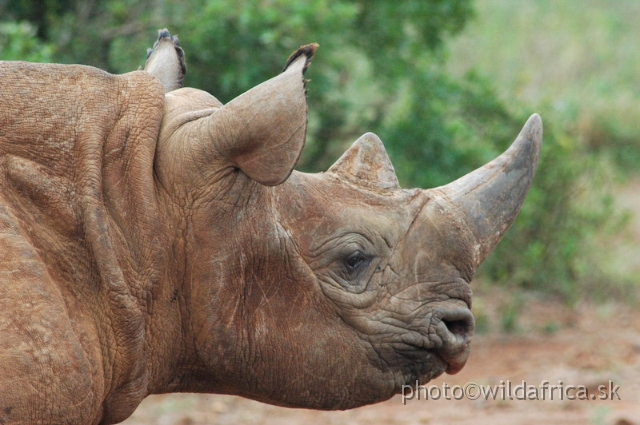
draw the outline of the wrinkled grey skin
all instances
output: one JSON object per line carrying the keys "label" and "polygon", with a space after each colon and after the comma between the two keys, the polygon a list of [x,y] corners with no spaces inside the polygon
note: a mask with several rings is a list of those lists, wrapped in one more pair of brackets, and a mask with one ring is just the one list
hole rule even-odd
{"label": "wrinkled grey skin", "polygon": [[180,86],[184,71],[184,54],[170,34],[162,30],[144,71],[115,76],[89,67],[0,62],[0,69],[0,193],[0,423],[52,423],[107,424],[123,421],[148,394],[183,391],[235,394],[278,405],[322,409],[345,409],[385,400],[399,392],[403,384],[424,383],[444,372],[455,373],[466,363],[473,327],[470,283],[476,269],[510,226],[524,200],[538,162],[542,127],[538,115],[532,117],[510,149],[491,163],[448,185],[431,190],[401,189],[381,141],[373,134],[364,134],[325,174],[292,173],[307,133],[304,73],[317,46],[304,46],[289,59],[283,73],[224,105],[205,92]]}

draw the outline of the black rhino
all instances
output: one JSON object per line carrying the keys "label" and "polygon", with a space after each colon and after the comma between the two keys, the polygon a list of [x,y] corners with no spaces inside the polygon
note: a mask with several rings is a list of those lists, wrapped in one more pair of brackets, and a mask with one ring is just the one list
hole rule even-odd
{"label": "black rhino", "polygon": [[475,271],[512,223],[530,186],[539,155],[542,127],[539,116],[533,115],[511,147],[492,162],[450,184],[434,189],[401,189],[383,145],[374,134],[365,134],[324,174],[292,172],[305,141],[307,113],[304,73],[317,46],[306,45],[290,56],[284,72],[223,105],[207,92],[180,87],[185,64],[176,40],[163,30],[144,70],[116,76],[88,66],[0,62],[0,423],[110,424],[125,420],[148,394],[172,392],[203,392],[235,394],[272,404],[320,409],[347,409],[391,398],[404,384],[423,383],[445,372],[456,373],[466,362],[474,326],[469,285]]}

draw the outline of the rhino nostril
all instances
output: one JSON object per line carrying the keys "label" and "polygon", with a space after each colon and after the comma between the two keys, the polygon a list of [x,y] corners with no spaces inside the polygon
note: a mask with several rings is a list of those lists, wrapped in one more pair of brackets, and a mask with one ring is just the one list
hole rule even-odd
{"label": "rhino nostril", "polygon": [[443,319],[443,322],[450,333],[451,333],[458,339],[467,339],[473,331],[473,324],[469,320],[465,319],[453,320],[449,320]]}
{"label": "rhino nostril", "polygon": [[467,344],[473,333],[475,326],[473,316],[467,308],[462,308],[460,309],[455,309],[444,312],[441,316],[441,321],[450,337],[448,339],[452,345]]}

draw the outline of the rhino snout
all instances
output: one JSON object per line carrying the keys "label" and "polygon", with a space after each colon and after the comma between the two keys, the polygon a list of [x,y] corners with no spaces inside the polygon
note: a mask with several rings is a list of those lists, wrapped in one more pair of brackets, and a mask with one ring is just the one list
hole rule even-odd
{"label": "rhino snout", "polygon": [[443,343],[434,351],[447,363],[446,372],[449,374],[454,374],[460,371],[466,363],[469,355],[471,338],[474,332],[475,324],[474,317],[468,308],[464,307],[447,307],[435,313],[440,319],[436,326],[436,333]]}

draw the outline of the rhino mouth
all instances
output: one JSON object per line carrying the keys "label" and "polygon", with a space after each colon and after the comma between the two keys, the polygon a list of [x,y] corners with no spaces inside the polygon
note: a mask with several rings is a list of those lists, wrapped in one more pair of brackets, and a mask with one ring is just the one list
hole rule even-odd
{"label": "rhino mouth", "polygon": [[406,335],[402,342],[394,347],[396,354],[402,356],[403,374],[410,382],[429,380],[435,378],[443,373],[452,374],[458,373],[465,365],[469,357],[471,338],[473,334],[475,325],[473,316],[468,308],[459,306],[447,307],[433,313],[429,321],[428,325],[421,327],[422,332],[411,332]]}
{"label": "rhino mouth", "polygon": [[449,374],[454,374],[460,371],[466,363],[469,357],[471,340],[475,327],[474,317],[469,309],[464,307],[456,307],[437,313],[440,322],[434,323],[435,335],[434,339],[440,339],[440,343],[435,350],[436,353],[447,365],[445,372]]}
{"label": "rhino mouth", "polygon": [[450,374],[454,374],[458,372],[463,368],[467,361],[469,356],[471,339],[473,335],[475,327],[474,317],[468,308],[457,308],[446,311],[440,318],[440,322],[436,326],[436,333],[442,338],[443,342],[442,346],[437,350],[438,355],[447,363],[446,373]]}

